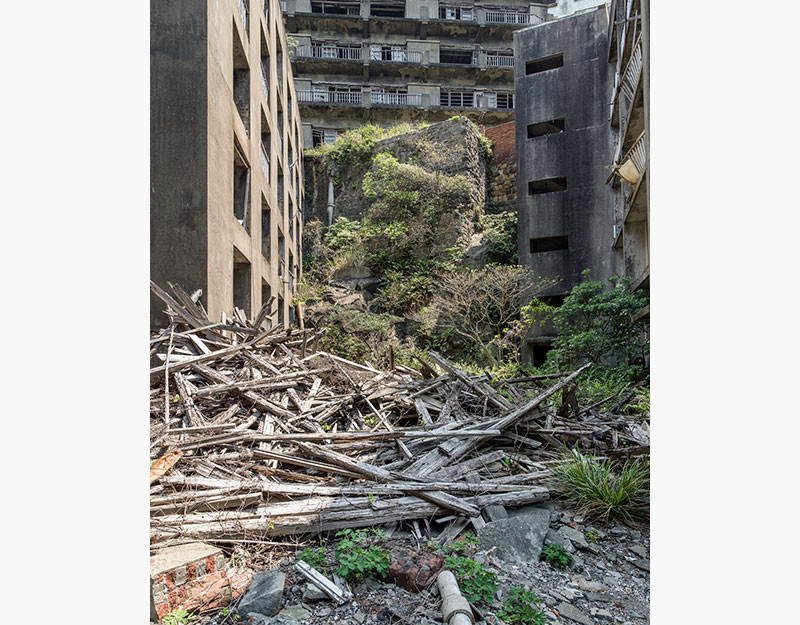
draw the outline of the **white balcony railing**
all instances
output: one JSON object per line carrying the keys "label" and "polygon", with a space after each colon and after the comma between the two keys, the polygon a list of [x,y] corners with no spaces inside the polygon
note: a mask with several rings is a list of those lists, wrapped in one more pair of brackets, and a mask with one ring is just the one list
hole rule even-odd
{"label": "white balcony railing", "polygon": [[297,92],[297,97],[300,102],[330,103],[343,104],[362,104],[362,92],[341,92],[301,90]]}
{"label": "white balcony railing", "polygon": [[527,13],[510,12],[502,11],[486,11],[486,22],[489,23],[524,24],[531,24],[531,15]]}
{"label": "white balcony railing", "polygon": [[298,47],[295,54],[295,58],[315,58],[337,60],[362,60],[362,48],[345,46],[312,44]]}
{"label": "white balcony railing", "polygon": [[371,104],[377,104],[392,105],[396,106],[417,105],[421,105],[421,94],[415,94],[380,92],[373,91],[371,94]]}
{"label": "white balcony railing", "polygon": [[620,86],[622,92],[625,94],[629,101],[633,100],[637,83],[641,74],[643,58],[642,52],[641,35],[635,45],[622,79]]}
{"label": "white balcony railing", "polygon": [[265,177],[268,181],[270,177],[270,164],[265,147],[262,142],[261,147],[261,167]]}
{"label": "white balcony railing", "polygon": [[514,56],[494,55],[487,55],[487,67],[493,67],[514,68]]}

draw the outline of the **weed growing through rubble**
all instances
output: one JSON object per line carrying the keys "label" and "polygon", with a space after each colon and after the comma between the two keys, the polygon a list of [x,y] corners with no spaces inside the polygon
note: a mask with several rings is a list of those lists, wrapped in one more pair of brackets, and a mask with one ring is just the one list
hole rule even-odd
{"label": "weed growing through rubble", "polygon": [[335,534],[342,540],[334,547],[339,565],[337,573],[348,580],[359,581],[371,575],[382,578],[388,574],[390,563],[390,552],[374,544],[370,544],[373,539],[384,540],[386,536],[382,530],[376,529],[346,529]]}
{"label": "weed growing through rubble", "polygon": [[585,537],[588,542],[596,543],[600,541],[600,536],[596,529],[588,529],[585,533]]}
{"label": "weed growing through rubble", "polygon": [[163,625],[187,625],[198,619],[197,615],[192,615],[184,609],[177,608],[166,615],[161,621]]}
{"label": "weed growing through rubble", "polygon": [[470,602],[475,603],[482,600],[487,603],[491,602],[497,589],[497,575],[485,569],[484,566],[471,558],[466,557],[450,556],[445,560],[445,568],[453,572],[458,582],[461,592]]}
{"label": "weed growing through rubble", "polygon": [[502,608],[497,614],[502,620],[510,625],[546,625],[547,621],[544,613],[534,608],[535,604],[541,603],[542,599],[538,598],[533,592],[520,588],[513,588],[509,593],[508,598],[504,603]]}
{"label": "weed growing through rubble", "polygon": [[619,518],[629,521],[639,518],[643,519],[649,517],[649,460],[641,458],[628,460],[621,464],[606,460],[599,460],[583,455],[577,451],[553,467],[550,483],[551,489],[580,510],[581,514],[603,520],[609,520]]}
{"label": "weed growing through rubble", "polygon": [[310,548],[305,548],[301,553],[299,559],[304,561],[319,572],[325,574],[327,569],[326,552],[325,547],[319,547],[314,549]]}
{"label": "weed growing through rubble", "polygon": [[476,551],[479,543],[473,532],[467,532],[460,538],[452,542],[449,546],[449,550],[454,553],[467,554],[467,553],[472,554]]}
{"label": "weed growing through rubble", "polygon": [[571,557],[563,546],[555,543],[552,543],[547,545],[542,549],[541,558],[556,568],[560,568],[569,564]]}

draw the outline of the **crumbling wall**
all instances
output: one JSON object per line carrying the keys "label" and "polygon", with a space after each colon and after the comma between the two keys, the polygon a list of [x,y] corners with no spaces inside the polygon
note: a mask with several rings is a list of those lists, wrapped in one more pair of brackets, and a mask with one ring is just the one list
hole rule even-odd
{"label": "crumbling wall", "polygon": [[510,122],[502,125],[484,129],[484,133],[493,143],[492,155],[487,174],[487,202],[492,209],[497,211],[516,210],[517,196],[516,182],[517,176],[515,134],[515,122]]}

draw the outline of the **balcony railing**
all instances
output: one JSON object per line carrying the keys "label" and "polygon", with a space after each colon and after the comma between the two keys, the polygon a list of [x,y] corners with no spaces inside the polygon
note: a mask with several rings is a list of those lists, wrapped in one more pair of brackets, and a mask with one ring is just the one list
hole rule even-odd
{"label": "balcony railing", "polygon": [[262,142],[261,147],[261,167],[265,177],[268,181],[270,177],[270,163],[265,147]]}
{"label": "balcony railing", "polygon": [[328,45],[312,44],[298,47],[295,56],[297,58],[315,58],[337,60],[362,60],[362,47],[353,47],[333,45]]}
{"label": "balcony railing", "polygon": [[297,92],[297,97],[300,102],[332,103],[347,104],[362,104],[362,92],[345,92],[315,91],[303,90]]}
{"label": "balcony railing", "polygon": [[620,160],[620,165],[612,167],[614,173],[632,185],[636,185],[645,170],[647,158],[646,149],[645,134],[643,131],[628,151]]}
{"label": "balcony railing", "polygon": [[413,63],[422,63],[422,52],[418,51],[409,51],[403,48],[394,45],[391,49],[374,49],[370,50],[370,60],[378,62]]}
{"label": "balcony railing", "polygon": [[[311,4],[311,12],[317,14],[343,15],[350,16],[356,16],[360,15],[360,3],[358,2],[319,1],[314,0]],[[282,8],[285,12],[285,0],[282,0]]]}
{"label": "balcony railing", "polygon": [[[531,15],[527,13],[508,12],[500,11],[486,11],[486,22],[489,23],[525,24],[531,24]],[[540,17],[538,21],[542,21]]]}
{"label": "balcony railing", "polygon": [[641,74],[643,61],[641,35],[637,40],[620,84],[620,89],[625,95],[629,101],[633,100],[637,83]]}
{"label": "balcony railing", "polygon": [[378,92],[371,92],[371,104],[379,104],[400,106],[413,105],[421,105],[421,95],[419,94],[396,93]]}
{"label": "balcony railing", "polygon": [[487,67],[493,67],[514,68],[514,56],[494,55],[487,55]]}

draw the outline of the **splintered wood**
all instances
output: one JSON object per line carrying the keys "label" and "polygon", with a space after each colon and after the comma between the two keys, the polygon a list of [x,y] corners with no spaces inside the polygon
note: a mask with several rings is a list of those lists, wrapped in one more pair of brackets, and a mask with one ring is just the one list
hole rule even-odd
{"label": "splintered wood", "polygon": [[619,441],[648,450],[647,434],[621,417],[600,414],[592,407],[565,417],[551,410],[546,400],[561,389],[572,389],[584,368],[557,375],[550,386],[537,388],[538,378],[496,384],[484,376],[471,375],[432,351],[421,372],[401,365],[385,372],[318,350],[325,329],[270,329],[269,301],[250,323],[240,311],[222,323],[212,323],[197,298],[170,284],[170,293],[151,283],[152,292],[163,301],[171,323],[151,338],[150,444],[151,462],[151,542],[160,544],[190,540],[252,540],[422,519],[429,539],[432,520],[451,519],[444,531],[483,524],[481,515],[486,507],[517,506],[545,500],[550,496],[542,481],[547,475],[545,462],[560,457],[566,445],[616,456]]}

